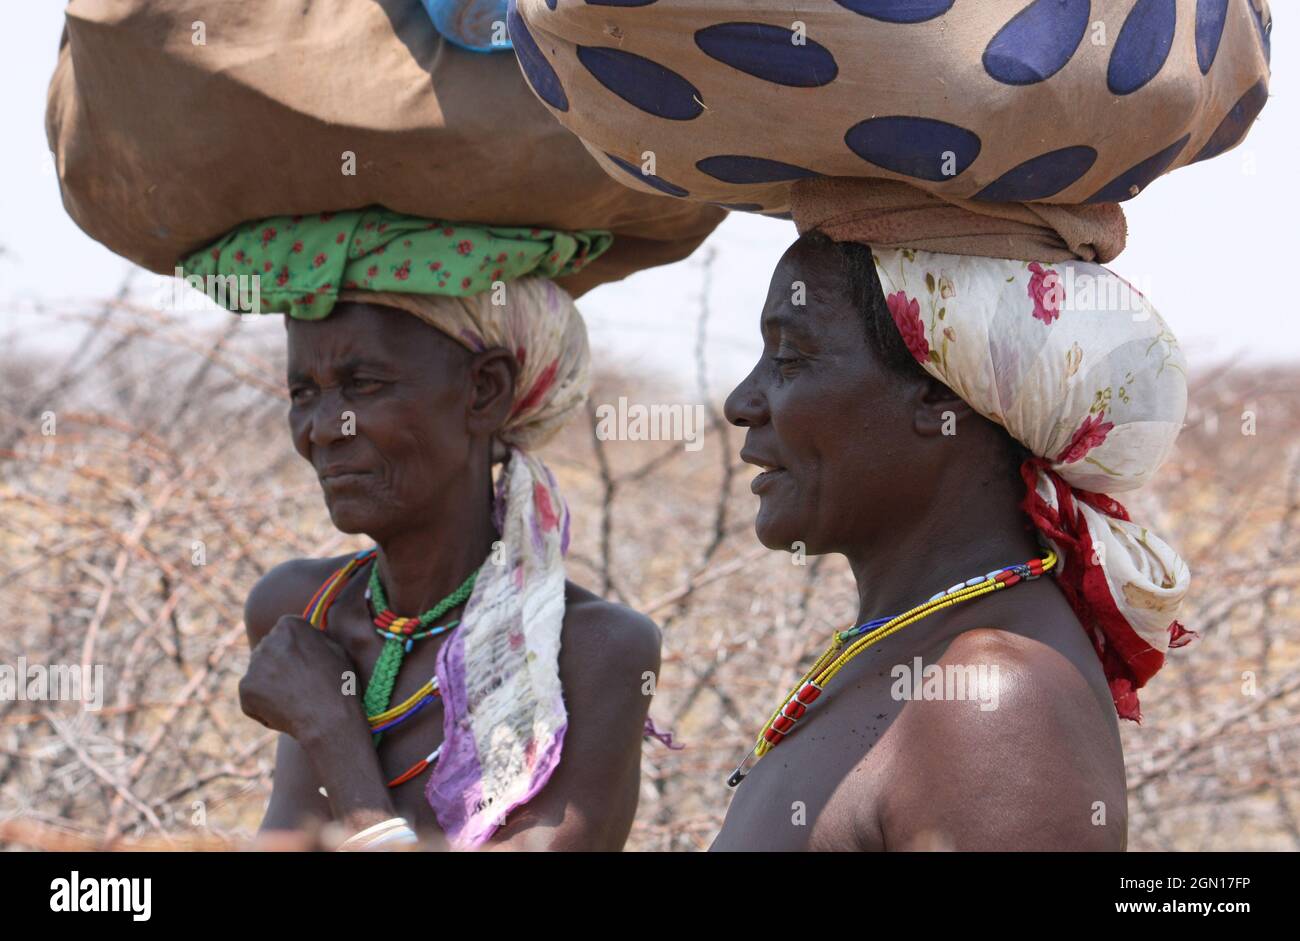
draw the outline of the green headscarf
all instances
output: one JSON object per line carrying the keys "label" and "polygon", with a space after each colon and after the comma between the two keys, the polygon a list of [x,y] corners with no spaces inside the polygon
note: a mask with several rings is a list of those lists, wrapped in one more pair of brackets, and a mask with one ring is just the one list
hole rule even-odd
{"label": "green headscarf", "polygon": [[[286,313],[298,319],[316,320],[328,316],[342,290],[380,291],[467,297],[490,291],[494,281],[507,281],[530,273],[550,278],[574,274],[609,248],[614,236],[603,230],[563,231],[537,228],[482,226],[415,217],[378,208],[300,216],[278,216],[241,225],[207,248],[195,253],[181,263],[184,277],[257,276],[257,313]],[[242,289],[221,291],[221,303],[238,313],[251,292]]]}

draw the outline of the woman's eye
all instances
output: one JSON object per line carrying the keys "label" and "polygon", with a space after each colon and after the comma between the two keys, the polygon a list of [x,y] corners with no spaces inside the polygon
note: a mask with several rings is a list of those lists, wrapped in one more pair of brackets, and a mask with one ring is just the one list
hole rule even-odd
{"label": "woman's eye", "polygon": [[311,390],[306,387],[296,387],[289,390],[289,395],[291,403],[296,405],[301,404],[307,400],[310,396]]}
{"label": "woman's eye", "polygon": [[351,390],[364,394],[371,393],[377,391],[383,384],[378,380],[363,378],[354,378],[350,384]]}

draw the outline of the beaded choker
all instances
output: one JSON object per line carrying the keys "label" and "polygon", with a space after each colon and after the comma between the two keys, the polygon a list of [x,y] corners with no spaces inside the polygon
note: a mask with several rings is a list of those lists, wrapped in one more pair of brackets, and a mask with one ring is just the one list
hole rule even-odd
{"label": "beaded choker", "polygon": [[828,648],[796,684],[759,733],[756,744],[728,779],[728,787],[736,788],[762,757],[784,739],[801,719],[829,682],[851,659],[885,638],[935,612],[1012,586],[1022,581],[1036,579],[1056,566],[1057,556],[1050,550],[1045,557],[999,569],[958,584],[935,595],[926,602],[892,618],[880,618],[835,634]]}

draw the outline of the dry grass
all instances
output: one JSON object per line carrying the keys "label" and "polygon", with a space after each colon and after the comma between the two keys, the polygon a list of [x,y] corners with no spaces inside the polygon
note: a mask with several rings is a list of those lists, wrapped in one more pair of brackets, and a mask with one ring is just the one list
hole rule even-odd
{"label": "dry grass", "polygon": [[[249,342],[234,321],[216,334],[196,335],[183,319],[118,301],[78,319],[89,325],[87,344],[62,361],[10,356],[0,382],[0,555],[7,602],[0,613],[0,662],[103,664],[107,689],[102,711],[84,712],[74,703],[0,702],[0,843],[54,847],[144,841],[151,847],[251,837],[269,794],[273,737],[239,712],[235,690],[247,662],[241,615],[244,594],[260,574],[287,557],[332,554],[361,544],[331,530],[313,479],[293,454],[284,429],[280,350]],[[1124,728],[1130,787],[1130,845],[1136,849],[1300,849],[1295,748],[1300,717],[1300,652],[1294,632],[1300,511],[1300,372],[1224,369],[1196,376],[1188,427],[1178,451],[1138,508],[1187,558],[1196,576],[1186,623],[1202,637],[1179,653],[1144,696],[1145,725]],[[740,438],[715,415],[703,449],[691,454],[678,443],[597,442],[590,423],[576,423],[546,453],[575,512],[571,578],[652,614],[664,627],[665,663],[652,716],[688,745],[682,752],[646,745],[642,798],[630,848],[663,850],[707,847],[726,809],[724,779],[772,701],[826,637],[853,616],[857,597],[846,568],[838,559],[813,559],[805,566],[758,548],[752,534],[752,501],[735,457]],[[593,400],[680,401],[683,397],[648,378],[604,375]],[[1257,435],[1241,434],[1242,412],[1257,414]],[[720,389],[694,399],[718,402]],[[41,433],[52,415],[56,433]]]}

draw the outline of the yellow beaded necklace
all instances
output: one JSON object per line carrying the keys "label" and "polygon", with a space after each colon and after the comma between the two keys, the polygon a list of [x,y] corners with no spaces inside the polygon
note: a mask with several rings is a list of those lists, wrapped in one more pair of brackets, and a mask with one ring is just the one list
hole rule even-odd
{"label": "yellow beaded necklace", "polygon": [[730,788],[738,786],[761,758],[789,734],[832,678],[853,658],[885,638],[935,612],[1012,586],[1022,581],[1035,579],[1054,568],[1058,557],[1049,550],[1044,558],[1006,567],[955,585],[925,602],[893,618],[881,618],[835,634],[828,648],[794,686],[760,731],[755,745],[726,782]]}

